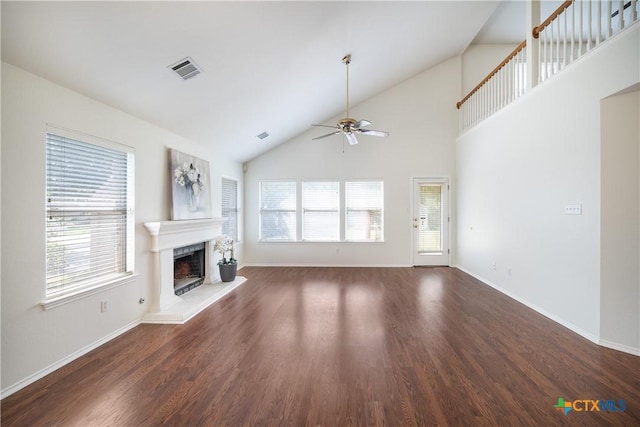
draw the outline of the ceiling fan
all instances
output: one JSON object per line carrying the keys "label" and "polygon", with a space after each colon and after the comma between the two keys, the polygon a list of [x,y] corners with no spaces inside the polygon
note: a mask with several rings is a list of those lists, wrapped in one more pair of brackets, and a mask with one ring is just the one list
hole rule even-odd
{"label": "ceiling fan", "polygon": [[346,88],[346,117],[339,120],[336,126],[332,126],[315,124],[311,126],[326,127],[336,129],[335,131],[318,137],[312,138],[312,141],[343,133],[350,145],[354,145],[358,143],[358,141],[355,134],[360,134],[384,137],[388,136],[389,132],[367,129],[364,128],[372,124],[367,120],[356,120],[350,117],[349,116],[349,65],[351,61],[351,54],[347,54],[342,58],[342,62],[346,65],[346,79],[347,83]]}

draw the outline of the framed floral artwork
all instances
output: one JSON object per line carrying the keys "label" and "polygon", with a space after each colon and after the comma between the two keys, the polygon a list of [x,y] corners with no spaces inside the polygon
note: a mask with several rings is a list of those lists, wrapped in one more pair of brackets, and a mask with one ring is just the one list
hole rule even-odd
{"label": "framed floral artwork", "polygon": [[210,181],[209,165],[207,161],[181,152],[174,149],[170,149],[170,159],[172,190],[172,220],[179,220],[211,218],[211,204]]}

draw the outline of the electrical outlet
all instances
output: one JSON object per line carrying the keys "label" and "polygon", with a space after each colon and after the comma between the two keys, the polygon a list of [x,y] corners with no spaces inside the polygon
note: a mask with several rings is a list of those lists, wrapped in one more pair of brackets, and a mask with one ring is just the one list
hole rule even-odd
{"label": "electrical outlet", "polygon": [[497,266],[495,262],[492,264],[492,269],[495,270],[496,270]]}
{"label": "electrical outlet", "polygon": [[100,304],[100,308],[102,313],[107,312],[109,308],[108,305],[108,301],[106,300],[102,300]]}
{"label": "electrical outlet", "polygon": [[564,211],[565,215],[581,215],[582,213],[582,205],[580,204],[576,204],[572,205],[566,205]]}

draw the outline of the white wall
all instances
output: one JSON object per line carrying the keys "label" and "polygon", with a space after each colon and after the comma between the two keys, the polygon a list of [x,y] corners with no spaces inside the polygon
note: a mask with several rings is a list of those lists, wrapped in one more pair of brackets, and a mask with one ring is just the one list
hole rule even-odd
{"label": "white wall", "polygon": [[[1,388],[5,396],[95,345],[137,324],[147,306],[137,303],[141,296],[148,301],[151,290],[148,237],[142,222],[170,219],[170,181],[167,149],[171,147],[210,160],[214,216],[220,216],[220,184],[222,174],[242,180],[241,165],[226,160],[223,154],[193,142],[35,76],[6,63],[2,63],[2,163],[1,167],[2,223],[2,379]],[[135,147],[136,162],[136,271],[139,275],[134,283],[113,289],[46,311],[39,304],[45,297],[45,138],[45,123],[50,123],[126,144]],[[109,300],[109,311],[100,314],[100,300]]]}
{"label": "white wall", "polygon": [[[245,255],[247,264],[260,265],[336,265],[399,266],[411,264],[411,177],[455,177],[455,140],[457,133],[457,112],[455,104],[460,93],[460,58],[456,57],[418,75],[352,108],[351,117],[369,119],[373,124],[372,128],[389,131],[391,135],[386,138],[359,136],[359,145],[343,147],[340,135],[312,142],[313,137],[327,133],[328,129],[315,128],[249,162],[245,176]],[[259,193],[259,181],[270,179],[355,179],[359,178],[378,178],[384,181],[385,210],[384,215],[385,243],[258,243]],[[327,123],[337,123],[337,117]]]}
{"label": "white wall", "polygon": [[601,226],[601,288],[600,292],[601,322],[600,336],[605,345],[631,352],[635,349],[640,349],[640,165],[640,92],[637,90],[603,99],[601,103],[602,135],[601,151],[602,155],[602,172],[601,197],[602,203]]}
{"label": "white wall", "polygon": [[[638,25],[614,38],[560,73],[535,88],[526,95],[460,137],[457,142],[458,218],[457,261],[461,268],[591,339],[597,342],[600,328],[600,99],[639,82]],[[564,205],[582,203],[583,214],[578,216],[564,215]]]}

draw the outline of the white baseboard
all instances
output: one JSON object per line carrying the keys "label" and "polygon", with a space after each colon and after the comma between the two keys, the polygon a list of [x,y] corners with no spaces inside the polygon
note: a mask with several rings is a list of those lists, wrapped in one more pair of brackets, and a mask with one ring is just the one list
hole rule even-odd
{"label": "white baseboard", "polygon": [[395,268],[414,267],[409,264],[378,264],[374,265],[370,264],[330,264],[290,263],[252,263],[250,264],[245,264],[245,266],[250,267],[305,267],[314,268],[318,267],[327,268],[338,268],[342,267],[347,268],[362,268],[366,267],[375,268]]}
{"label": "white baseboard", "polygon": [[606,340],[601,339],[598,344],[605,347],[615,350],[630,354],[637,356],[640,356],[640,348],[636,348],[622,344],[617,343]]}
{"label": "white baseboard", "polygon": [[557,316],[538,306],[520,297],[501,287],[494,284],[490,281],[460,266],[455,267],[505,295],[519,302],[559,324],[596,344],[600,345],[601,341],[599,337],[569,322],[562,318]]}
{"label": "white baseboard", "polygon": [[16,383],[0,391],[0,399],[3,399],[25,387],[73,361],[122,334],[139,325],[141,320],[136,320],[98,340],[65,357]]}

